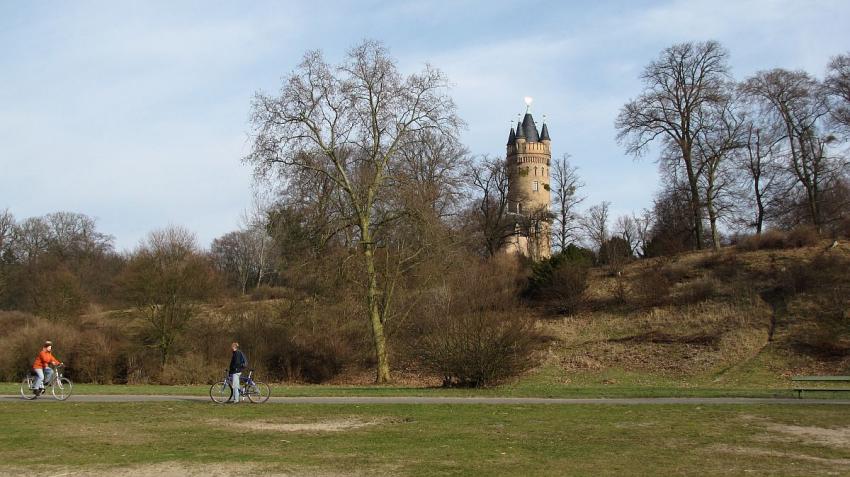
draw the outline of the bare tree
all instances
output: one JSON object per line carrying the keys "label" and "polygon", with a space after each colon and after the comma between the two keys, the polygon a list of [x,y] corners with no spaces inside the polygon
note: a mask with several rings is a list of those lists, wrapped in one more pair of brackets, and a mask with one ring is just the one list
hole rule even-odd
{"label": "bare tree", "polygon": [[270,214],[272,203],[269,190],[261,187],[258,183],[253,187],[250,207],[242,213],[242,229],[250,234],[250,240],[254,243],[253,252],[257,270],[255,286],[259,287],[267,275],[271,270],[269,257],[273,239],[269,232],[271,228]]}
{"label": "bare tree", "polygon": [[623,215],[617,218],[614,229],[615,235],[620,237],[627,244],[628,252],[631,254],[642,254],[642,241],[640,228],[641,224],[638,223],[635,216]]}
{"label": "bare tree", "polygon": [[17,261],[31,265],[36,263],[40,256],[44,255],[49,249],[51,241],[50,231],[50,227],[46,220],[42,217],[30,217],[17,224],[14,230],[14,250],[16,262]]}
{"label": "bare tree", "polygon": [[268,240],[265,230],[257,229],[244,229],[231,232],[213,240],[210,249],[210,254],[214,263],[230,286],[234,286],[240,290],[242,294],[247,293],[249,286],[254,286],[260,279],[264,265],[264,249],[267,245]]}
{"label": "bare tree", "polygon": [[609,221],[609,211],[611,203],[607,201],[604,201],[599,204],[590,207],[582,219],[582,226],[588,240],[598,252],[605,243],[610,238]]}
{"label": "bare tree", "polygon": [[738,178],[742,191],[743,201],[752,201],[754,213],[745,213],[745,226],[755,228],[757,234],[761,234],[768,216],[769,207],[781,184],[777,161],[779,144],[784,138],[777,128],[761,118],[757,112],[753,112],[745,123],[743,132],[744,146],[737,154],[735,160],[737,170],[744,173]]}
{"label": "bare tree", "polygon": [[5,262],[4,258],[6,255],[11,253],[11,249],[12,241],[14,236],[15,222],[14,216],[8,209],[4,209],[0,214],[0,263]]}
{"label": "bare tree", "polygon": [[216,280],[207,261],[200,252],[195,235],[183,228],[171,227],[163,230],[151,232],[134,252],[121,278],[124,294],[142,313],[151,329],[154,340],[152,346],[159,351],[161,367],[165,365],[171,356],[177,339],[184,330],[196,311],[195,304],[213,295],[216,291]]}
{"label": "bare tree", "polygon": [[577,210],[577,206],[584,201],[586,197],[579,195],[579,190],[586,185],[577,174],[577,168],[571,165],[569,161],[570,155],[565,153],[562,157],[553,161],[550,170],[552,179],[551,186],[553,195],[554,217],[552,228],[555,248],[563,251],[570,243],[578,239],[578,234],[581,229],[580,216]]}
{"label": "bare tree", "polygon": [[427,215],[444,221],[458,213],[468,179],[464,173],[469,168],[468,151],[455,138],[442,134],[437,134],[427,129],[416,131],[407,146],[399,151],[400,160],[392,164],[393,170],[390,178],[393,182],[393,190],[397,192],[395,199],[403,203],[397,206],[421,216]]}
{"label": "bare tree", "polygon": [[829,114],[829,104],[819,84],[805,72],[776,69],[760,72],[743,83],[742,87],[745,93],[760,105],[764,114],[769,114],[784,131],[788,169],[803,190],[804,201],[811,223],[820,229],[823,224],[821,209],[822,196],[833,177],[837,166],[827,154],[827,144],[835,139],[832,135],[821,135],[822,120]]}
{"label": "bare tree", "polygon": [[833,103],[831,108],[832,118],[835,124],[843,128],[845,133],[850,134],[850,52],[833,57],[828,66],[824,84]]}
{"label": "bare tree", "polygon": [[294,171],[312,173],[325,179],[338,193],[336,197],[344,200],[346,218],[355,228],[363,259],[366,301],[376,358],[376,382],[383,383],[390,381],[390,366],[380,302],[381,291],[374,255],[383,226],[405,215],[381,200],[393,192],[388,190],[394,165],[401,159],[400,151],[415,139],[417,131],[428,130],[437,135],[455,136],[460,123],[453,102],[446,93],[447,81],[441,72],[429,66],[419,73],[403,77],[381,43],[366,41],[349,51],[344,62],[336,67],[327,64],[319,51],[308,52],[296,70],[286,80],[278,96],[259,94],[254,99],[252,121],[255,132],[253,148],[245,160],[254,166],[257,175],[266,176],[275,173],[279,177]]}
{"label": "bare tree", "polygon": [[510,237],[516,233],[516,224],[509,216],[508,183],[508,175],[504,160],[496,158],[485,157],[470,166],[471,187],[475,198],[475,206],[474,217],[477,224],[476,229],[482,236],[487,256],[495,256],[505,245]]}
{"label": "bare tree", "polygon": [[737,182],[730,158],[743,144],[744,116],[734,98],[727,97],[700,112],[711,117],[702,121],[704,125],[697,133],[695,139],[696,160],[700,173],[699,180],[710,225],[713,249],[720,250],[720,240],[718,222],[735,208],[734,186]]}
{"label": "bare tree", "polygon": [[15,224],[15,220],[13,215],[8,209],[4,209],[0,214],[0,307],[4,306],[8,299],[9,289],[8,284],[10,271],[9,269],[14,257],[13,253],[14,251],[12,245],[14,236]]}
{"label": "bare tree", "polygon": [[648,65],[641,77],[645,86],[642,94],[625,105],[621,110],[615,124],[618,131],[617,140],[625,145],[628,153],[638,156],[645,152],[649,145],[658,139],[662,139],[677,152],[675,157],[684,167],[690,194],[690,203],[696,248],[702,248],[703,226],[701,194],[698,181],[700,172],[694,156],[695,143],[700,132],[705,126],[703,120],[712,118],[702,111],[722,99],[728,75],[727,52],[715,40],[701,43],[691,42],[673,45],[662,52],[659,58]]}

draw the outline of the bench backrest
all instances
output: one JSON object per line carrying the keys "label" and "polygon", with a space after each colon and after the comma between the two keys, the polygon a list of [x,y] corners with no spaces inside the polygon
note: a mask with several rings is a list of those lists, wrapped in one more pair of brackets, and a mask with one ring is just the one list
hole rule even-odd
{"label": "bench backrest", "polygon": [[846,381],[850,382],[850,376],[796,376],[791,378],[792,381]]}

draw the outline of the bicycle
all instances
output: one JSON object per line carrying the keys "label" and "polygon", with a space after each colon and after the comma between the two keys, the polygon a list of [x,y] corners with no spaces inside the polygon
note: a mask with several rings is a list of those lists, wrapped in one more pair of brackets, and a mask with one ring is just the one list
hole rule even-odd
{"label": "bicycle", "polygon": [[[262,382],[254,381],[253,376],[254,369],[248,371],[247,376],[240,376],[240,396],[246,396],[251,403],[264,403],[270,398],[270,386]],[[223,403],[232,399],[233,395],[233,391],[230,380],[230,374],[225,369],[225,378],[221,381],[217,382],[210,387],[209,395],[213,402],[218,403]]]}
{"label": "bicycle", "polygon": [[41,391],[35,388],[36,375],[30,370],[24,378],[20,387],[20,393],[22,398],[28,400],[33,400],[37,398],[46,391],[48,385],[51,389],[51,392],[54,398],[61,401],[68,399],[72,395],[73,384],[69,379],[63,376],[64,364],[53,367],[54,372],[52,374],[50,380],[43,383],[44,387]]}

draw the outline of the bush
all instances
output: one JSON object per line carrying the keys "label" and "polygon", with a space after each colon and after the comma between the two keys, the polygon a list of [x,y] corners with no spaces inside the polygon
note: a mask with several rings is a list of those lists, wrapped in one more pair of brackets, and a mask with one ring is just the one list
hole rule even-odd
{"label": "bush", "polygon": [[[224,366],[219,365],[214,362],[204,361],[201,356],[194,353],[187,353],[163,366],[158,379],[159,384],[176,385],[210,384],[221,380],[224,376]],[[229,355],[224,355],[227,356],[229,364]]]}
{"label": "bush", "polygon": [[539,342],[539,334],[534,330],[534,321],[522,314],[506,312],[477,312],[458,316],[438,315],[429,323],[417,347],[424,364],[433,371],[441,375],[445,386],[479,387],[492,385],[526,370],[533,365],[532,356]]}
{"label": "bush", "polygon": [[262,380],[281,380],[320,383],[335,377],[345,366],[355,360],[355,351],[360,332],[364,329],[362,322],[349,315],[353,312],[358,312],[359,308],[340,303],[308,303],[265,306],[243,306],[226,312],[224,320],[227,325],[227,347],[231,339],[239,342],[249,361],[249,367],[256,369]]}
{"label": "bush", "polygon": [[820,237],[816,229],[811,226],[804,225],[796,227],[788,232],[786,236],[785,245],[786,248],[798,248],[816,245],[818,242]]}
{"label": "bush", "polygon": [[634,255],[628,242],[624,239],[620,237],[613,237],[601,244],[598,256],[598,262],[603,265],[606,265],[612,275],[616,275],[621,272],[627,263],[634,259]]}
{"label": "bush", "polygon": [[663,304],[670,294],[672,287],[675,282],[670,278],[670,273],[665,273],[664,263],[659,261],[647,268],[634,279],[631,288],[634,299],[640,304],[647,306],[657,306]]}
{"label": "bush", "polygon": [[561,314],[571,314],[577,312],[585,300],[585,293],[588,286],[588,279],[589,271],[588,267],[582,265],[564,264],[552,272],[551,283],[539,290],[538,295],[547,305],[551,311]]}
{"label": "bush", "polygon": [[588,283],[589,268],[594,258],[592,252],[571,245],[562,252],[533,265],[532,273],[524,294],[528,298],[541,301],[555,313],[574,313],[583,302]]}
{"label": "bush", "polygon": [[681,304],[689,304],[701,302],[714,297],[717,293],[717,283],[713,280],[709,278],[705,278],[688,282],[683,288],[679,296],[679,300]]}
{"label": "bush", "polygon": [[749,251],[753,251],[765,249],[781,249],[785,247],[785,234],[777,230],[769,230],[759,234],[740,237],[736,240],[736,245],[739,250]]}
{"label": "bush", "polygon": [[112,382],[123,366],[123,351],[126,341],[116,326],[94,322],[55,322],[24,313],[14,312],[0,312],[0,327],[14,331],[0,338],[0,380],[13,381],[20,379],[29,369],[44,340],[51,339],[54,343],[54,354],[66,364],[66,374],[72,379],[82,382]]}
{"label": "bush", "polygon": [[281,299],[291,297],[292,293],[292,290],[286,287],[275,287],[264,284],[250,291],[250,299],[253,301],[259,301]]}
{"label": "bush", "polygon": [[819,237],[816,228],[806,225],[802,225],[794,228],[787,232],[783,232],[778,230],[770,230],[766,231],[761,234],[740,237],[736,239],[736,245],[739,250],[749,251],[778,249],[797,248],[811,246],[817,244]]}

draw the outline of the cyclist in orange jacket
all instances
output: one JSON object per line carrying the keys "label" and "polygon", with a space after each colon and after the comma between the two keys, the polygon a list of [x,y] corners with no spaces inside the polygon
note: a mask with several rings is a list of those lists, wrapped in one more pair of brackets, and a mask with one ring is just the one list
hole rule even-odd
{"label": "cyclist in orange jacket", "polygon": [[59,360],[54,357],[52,353],[52,342],[48,340],[44,344],[36,358],[33,365],[33,370],[37,376],[34,386],[37,394],[42,394],[44,391],[44,382],[49,382],[52,376],[53,372],[49,365],[57,365],[62,364]]}

